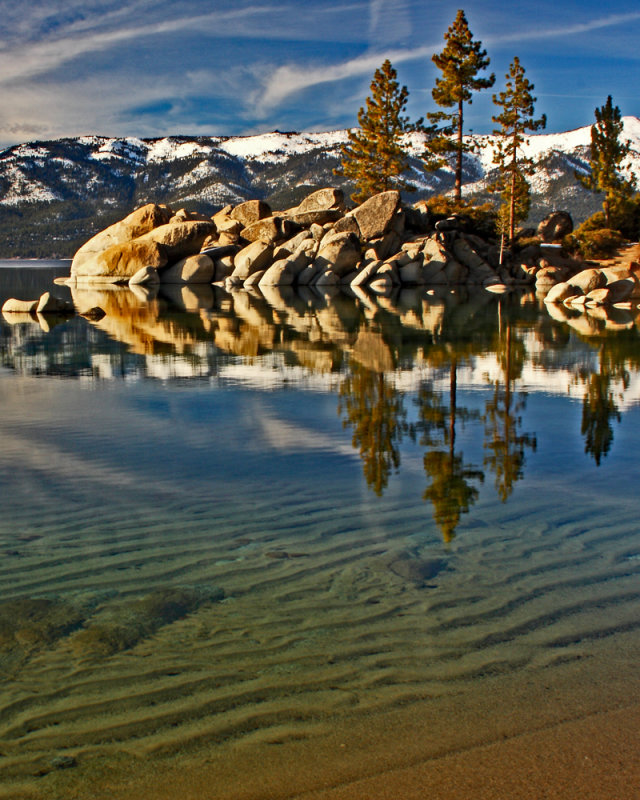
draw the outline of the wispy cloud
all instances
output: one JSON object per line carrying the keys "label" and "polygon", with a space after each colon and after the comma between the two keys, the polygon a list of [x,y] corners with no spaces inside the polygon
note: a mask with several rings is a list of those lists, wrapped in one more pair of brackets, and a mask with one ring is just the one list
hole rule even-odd
{"label": "wispy cloud", "polygon": [[[369,75],[387,59],[395,64],[429,58],[443,46],[442,40],[430,45],[424,45],[411,49],[392,49],[370,52],[336,65],[305,67],[298,63],[281,65],[268,74],[261,89],[255,93],[256,109],[258,116],[265,116],[269,110],[287,101],[291,96],[316,86]],[[484,38],[484,45],[493,45],[532,40],[542,40],[582,34],[609,27],[621,25],[640,20],[640,11],[623,14],[614,14],[588,21],[573,24],[568,26],[543,29],[527,29]],[[372,0],[372,6],[377,6],[376,1]]]}
{"label": "wispy cloud", "polygon": [[53,41],[42,41],[20,49],[20,56],[13,50],[0,53],[0,83],[9,83],[16,80],[36,77],[44,73],[49,73],[82,55],[99,53],[116,45],[162,35],[175,35],[181,31],[224,30],[229,32],[229,23],[237,23],[247,18],[255,19],[256,14],[264,14],[277,9],[251,6],[239,10],[219,12],[193,17],[174,18],[153,24],[139,25],[80,36],[74,32]]}

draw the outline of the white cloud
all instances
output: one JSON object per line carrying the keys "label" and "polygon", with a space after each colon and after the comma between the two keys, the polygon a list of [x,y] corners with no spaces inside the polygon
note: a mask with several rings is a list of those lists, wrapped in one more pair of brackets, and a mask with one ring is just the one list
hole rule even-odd
{"label": "white cloud", "polygon": [[[372,75],[387,57],[393,64],[429,58],[443,47],[443,42],[439,41],[433,45],[423,45],[410,49],[393,49],[370,52],[336,65],[305,67],[298,63],[279,66],[269,72],[262,86],[254,96],[257,114],[263,117],[275,107],[284,103],[290,96],[318,85],[346,80],[351,78]],[[617,14],[560,28],[542,29],[520,29],[516,32],[485,38],[484,45],[531,40],[537,40],[581,34],[608,27],[625,24],[640,19],[640,11],[626,14]],[[375,18],[385,0],[371,0],[372,17],[377,25]]]}

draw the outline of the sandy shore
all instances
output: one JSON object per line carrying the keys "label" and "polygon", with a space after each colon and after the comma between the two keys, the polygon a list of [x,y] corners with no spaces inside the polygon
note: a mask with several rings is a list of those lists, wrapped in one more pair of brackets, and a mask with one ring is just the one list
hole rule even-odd
{"label": "sandy shore", "polygon": [[640,646],[630,634],[594,646],[593,656],[525,675],[507,675],[481,679],[457,694],[424,700],[365,718],[343,718],[321,724],[306,738],[287,737],[286,731],[258,732],[241,740],[163,757],[111,758],[108,764],[95,755],[80,761],[76,770],[64,770],[43,778],[34,797],[104,800],[249,800],[422,800],[427,797],[457,800],[525,800],[549,798],[568,800],[636,800],[640,795],[640,679],[637,668]]}

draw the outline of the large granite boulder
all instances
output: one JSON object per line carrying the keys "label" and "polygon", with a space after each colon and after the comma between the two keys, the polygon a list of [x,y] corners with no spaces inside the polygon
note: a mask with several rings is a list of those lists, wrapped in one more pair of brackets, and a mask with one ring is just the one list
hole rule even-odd
{"label": "large granite boulder", "polygon": [[294,281],[295,273],[288,259],[282,259],[273,263],[264,273],[259,281],[259,286],[277,286],[292,285]]}
{"label": "large granite boulder", "polygon": [[[248,200],[240,204],[231,210],[229,215],[232,219],[241,223],[242,229],[258,221],[265,218],[271,217],[272,213],[271,209],[267,203],[261,200]],[[218,227],[219,231],[222,228]]]}
{"label": "large granite boulder", "polygon": [[324,188],[314,192],[306,197],[295,210],[296,213],[300,213],[332,209],[344,209],[344,195],[342,190],[334,188]]}
{"label": "large granite boulder", "polygon": [[313,224],[324,225],[328,223],[332,223],[338,221],[342,216],[342,212],[338,209],[318,209],[316,210],[299,211],[295,210],[287,214],[287,219],[297,225],[308,228]]}
{"label": "large granite boulder", "polygon": [[594,268],[589,268],[578,273],[570,278],[567,282],[572,286],[581,289],[584,294],[588,294],[590,291],[604,287],[607,283],[607,277],[600,269]]}
{"label": "large granite boulder", "polygon": [[234,261],[234,268],[230,277],[233,279],[245,280],[253,273],[258,271],[267,269],[271,263],[273,251],[273,246],[271,243],[258,240],[248,245],[236,254]]}
{"label": "large granite boulder", "polygon": [[204,241],[215,229],[214,223],[210,221],[188,221],[163,225],[138,238],[136,242],[155,242],[162,246],[170,262],[199,252]]}
{"label": "large granite boulder", "polygon": [[281,217],[271,216],[257,221],[244,228],[240,234],[241,238],[249,242],[253,242],[259,240],[266,242],[274,243],[290,237],[295,231],[295,225],[290,221]]}
{"label": "large granite boulder", "polygon": [[115,245],[96,255],[91,259],[81,262],[74,271],[72,264],[71,278],[87,278],[93,279],[97,278],[123,280],[131,277],[142,268],[148,266],[159,268],[167,264],[168,258],[164,248],[155,241],[143,241],[139,239],[133,241]]}
{"label": "large granite boulder", "polygon": [[340,278],[354,270],[361,257],[361,250],[358,238],[353,233],[343,233],[333,236],[327,243],[323,243],[319,250],[314,263],[314,269],[316,273],[322,273],[328,270],[334,273]]}
{"label": "large granite boulder", "polygon": [[361,239],[367,241],[381,237],[390,230],[393,226],[396,213],[400,207],[400,192],[396,190],[390,190],[373,196],[349,213],[357,221]]}
{"label": "large granite boulder", "polygon": [[539,224],[537,229],[537,233],[545,243],[550,243],[563,240],[562,239],[573,231],[573,222],[569,213],[562,211],[554,211],[545,217]]}
{"label": "large granite boulder", "polygon": [[112,246],[127,243],[168,222],[174,213],[169,207],[150,203],[137,209],[120,221],[99,232],[78,249],[74,257],[71,268],[71,274],[86,274],[80,271],[81,265]]}
{"label": "large granite boulder", "polygon": [[211,283],[214,276],[214,262],[208,255],[200,253],[195,255],[189,256],[166,268],[160,272],[160,279],[163,284],[174,283]]}
{"label": "large granite boulder", "polygon": [[[215,229],[214,223],[210,221],[192,220],[161,224],[134,238],[116,243],[99,251],[80,249],[72,264],[71,271],[71,278],[110,279],[129,279],[140,269],[146,266],[161,268],[167,264],[198,252],[203,242]],[[100,238],[94,237],[92,248],[97,246],[95,241],[105,243],[111,240],[111,236]],[[153,209],[163,207],[152,207],[150,213],[153,217]]]}

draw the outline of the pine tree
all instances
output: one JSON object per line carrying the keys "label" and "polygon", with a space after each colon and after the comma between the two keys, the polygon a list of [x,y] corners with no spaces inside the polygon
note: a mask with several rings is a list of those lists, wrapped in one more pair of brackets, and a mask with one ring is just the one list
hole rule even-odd
{"label": "pine tree", "polygon": [[546,115],[536,120],[533,116],[536,99],[531,93],[534,87],[525,76],[525,71],[516,56],[506,76],[507,81],[505,91],[493,96],[493,103],[502,108],[502,112],[491,119],[501,127],[493,130],[499,137],[493,160],[499,170],[499,178],[492,188],[501,193],[503,203],[498,216],[503,222],[503,231],[513,243],[516,222],[526,218],[529,210],[529,187],[526,177],[534,172],[534,161],[522,154],[522,146],[527,143],[526,135],[527,131],[534,131],[546,127]]}
{"label": "pine tree", "polygon": [[403,135],[416,129],[403,114],[409,94],[406,86],[400,88],[396,79],[397,75],[388,58],[375,73],[370,86],[372,95],[366,99],[366,108],[361,108],[357,115],[359,128],[348,132],[349,142],[341,148],[342,167],[334,172],[356,181],[357,190],[352,196],[353,202],[361,202],[377,193],[393,188],[411,188],[399,177],[407,167],[407,157],[403,148]]}
{"label": "pine tree", "polygon": [[623,129],[620,110],[612,105],[612,98],[609,94],[605,105],[595,109],[596,122],[591,129],[591,156],[590,160],[591,176],[585,176],[575,173],[578,180],[590,190],[604,192],[603,209],[607,226],[611,228],[611,216],[621,201],[629,197],[635,185],[635,179],[623,177],[620,173],[622,162],[630,151],[630,141],[623,142],[619,139]]}
{"label": "pine tree", "polygon": [[430,151],[436,159],[452,152],[456,154],[455,181],[455,200],[459,203],[461,199],[463,153],[470,148],[463,142],[463,115],[464,103],[472,104],[472,93],[493,86],[495,79],[494,73],[486,78],[477,77],[479,72],[487,68],[490,62],[485,49],[481,50],[481,42],[473,40],[464,11],[460,8],[455,20],[444,36],[446,43],[442,53],[433,55],[432,60],[442,72],[442,77],[436,79],[436,84],[431,95],[438,106],[456,109],[450,113],[440,112],[426,114],[429,121],[437,125],[447,122],[440,130],[438,135],[431,138],[428,146]]}

